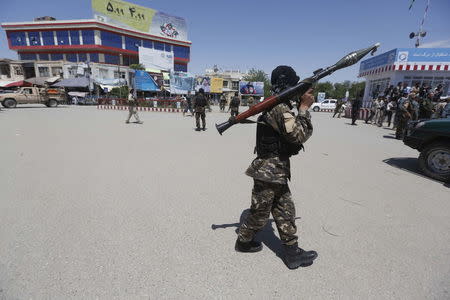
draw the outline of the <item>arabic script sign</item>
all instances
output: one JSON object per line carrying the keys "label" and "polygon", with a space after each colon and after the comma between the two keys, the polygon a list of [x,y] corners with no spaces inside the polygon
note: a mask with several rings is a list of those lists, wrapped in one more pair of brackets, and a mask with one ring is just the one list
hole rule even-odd
{"label": "arabic script sign", "polygon": [[399,48],[396,60],[398,62],[450,62],[450,48]]}

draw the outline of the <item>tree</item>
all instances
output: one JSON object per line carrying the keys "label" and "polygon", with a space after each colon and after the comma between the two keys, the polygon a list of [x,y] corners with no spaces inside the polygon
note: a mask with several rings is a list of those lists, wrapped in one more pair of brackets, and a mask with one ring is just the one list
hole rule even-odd
{"label": "tree", "polygon": [[264,84],[264,97],[267,97],[271,95],[271,84],[268,75],[262,70],[260,70],[252,68],[248,72],[243,78],[245,81],[256,82],[263,82]]}
{"label": "tree", "polygon": [[129,66],[131,69],[138,70],[145,70],[145,66],[140,63],[138,64],[132,64]]}
{"label": "tree", "polygon": [[123,86],[117,87],[111,88],[110,95],[115,96],[121,98],[126,97],[128,95],[129,91],[129,89],[127,85]]}
{"label": "tree", "polygon": [[332,97],[334,90],[333,84],[330,82],[325,82],[321,83],[317,83],[315,87],[314,94],[317,100],[318,93],[321,92],[325,93],[326,94],[325,97],[327,98]]}

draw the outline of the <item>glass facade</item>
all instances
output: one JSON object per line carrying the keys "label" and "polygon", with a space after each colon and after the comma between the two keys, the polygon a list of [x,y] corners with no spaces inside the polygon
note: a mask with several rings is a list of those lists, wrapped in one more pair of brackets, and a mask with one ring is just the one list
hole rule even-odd
{"label": "glass facade", "polygon": [[153,41],[149,40],[143,40],[143,47],[148,48],[153,48]]}
{"label": "glass facade", "polygon": [[105,59],[105,63],[112,64],[119,64],[119,56],[117,55],[104,54]]}
{"label": "glass facade", "polygon": [[187,65],[181,64],[174,64],[174,71],[183,72],[187,72]]}
{"label": "glass facade", "polygon": [[68,31],[56,31],[57,41],[58,45],[69,45],[69,36]]}
{"label": "glass facade", "polygon": [[87,53],[78,53],[78,56],[79,62],[86,62],[87,60]]}
{"label": "glass facade", "polygon": [[81,32],[83,40],[83,44],[86,45],[91,44],[95,44],[94,31],[95,30],[81,30]]}
{"label": "glass facade", "polygon": [[165,43],[158,42],[154,42],[154,49],[159,50],[163,50],[165,49],[164,44]]}
{"label": "glass facade", "polygon": [[122,38],[120,35],[104,31],[101,31],[101,44],[104,46],[112,47],[117,48],[122,48]]}
{"label": "glass facade", "polygon": [[66,60],[72,62],[77,62],[77,54],[73,53],[69,53],[67,54],[66,55]]}
{"label": "glass facade", "polygon": [[49,54],[45,53],[41,54],[39,54],[39,60],[48,61],[49,59]]}
{"label": "glass facade", "polygon": [[187,47],[177,46],[174,45],[173,48],[174,56],[180,58],[189,59],[190,57],[190,48]]}
{"label": "glass facade", "polygon": [[[42,31],[41,33],[44,45],[54,45],[54,32],[52,31]],[[31,44],[31,41],[30,42]]]}
{"label": "glass facade", "polygon": [[127,50],[138,51],[138,47],[135,45],[141,45],[141,40],[134,38],[126,36],[125,37],[125,47]]}
{"label": "glass facade", "polygon": [[52,53],[51,55],[50,53],[51,60],[54,61],[59,60],[63,60],[63,54],[59,53]]}
{"label": "glass facade", "polygon": [[41,44],[39,32],[28,32],[29,42],[30,46],[40,46]]}
{"label": "glass facade", "polygon": [[9,41],[10,39],[11,46],[26,46],[26,39],[25,32],[8,32],[7,34]]}
{"label": "glass facade", "polygon": [[99,57],[98,53],[90,53],[90,60],[88,61],[93,62],[99,62]]}
{"label": "glass facade", "polygon": [[19,53],[19,56],[21,60],[36,60],[36,54],[30,53]]}
{"label": "glass facade", "polygon": [[80,45],[80,38],[79,31],[77,30],[73,30],[69,31],[70,38],[71,40],[71,44],[74,45]]}

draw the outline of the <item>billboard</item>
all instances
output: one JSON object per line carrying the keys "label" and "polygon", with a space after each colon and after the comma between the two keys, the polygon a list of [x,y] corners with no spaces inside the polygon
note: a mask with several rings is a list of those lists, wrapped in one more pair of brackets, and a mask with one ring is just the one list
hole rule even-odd
{"label": "billboard", "polygon": [[200,88],[203,88],[204,92],[209,93],[211,90],[211,81],[210,77],[201,77],[201,76],[196,78],[196,83],[195,90],[198,91],[199,91]]}
{"label": "billboard", "polygon": [[159,91],[160,89],[155,82],[151,75],[144,71],[140,70],[136,70],[135,73],[135,78],[134,85],[136,90],[143,91]]}
{"label": "billboard", "polygon": [[222,78],[218,78],[215,77],[211,78],[211,85],[210,92],[213,93],[222,93],[223,91],[223,80]]}
{"label": "billboard", "polygon": [[240,81],[239,84],[239,91],[241,95],[246,95],[263,96],[264,94],[264,82],[256,82]]}
{"label": "billboard", "polygon": [[187,41],[187,27],[185,19],[180,17],[172,16],[156,10],[134,4],[129,2],[118,0],[92,0],[92,7],[95,19],[102,22],[151,34],[157,36],[183,41]]}
{"label": "billboard", "polygon": [[186,73],[171,73],[170,76],[170,90],[171,94],[187,94],[194,89],[194,81],[195,81],[194,77],[193,77]]}
{"label": "billboard", "polygon": [[396,62],[450,62],[450,48],[399,48],[398,50]]}
{"label": "billboard", "polygon": [[384,53],[368,59],[361,62],[360,65],[360,72],[364,71],[389,64],[393,64],[395,60],[396,56],[397,48],[392,50]]}
{"label": "billboard", "polygon": [[169,71],[173,69],[174,63],[174,56],[172,52],[168,52],[149,48],[140,47],[138,48],[139,56],[139,63],[145,66],[146,69],[150,69],[163,70]]}

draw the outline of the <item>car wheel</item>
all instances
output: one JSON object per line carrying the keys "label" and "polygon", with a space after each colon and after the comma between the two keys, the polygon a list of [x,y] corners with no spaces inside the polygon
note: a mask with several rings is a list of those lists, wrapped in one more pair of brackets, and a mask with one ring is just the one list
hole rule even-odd
{"label": "car wheel", "polygon": [[314,112],[316,112],[320,111],[320,108],[317,106],[316,105],[313,109]]}
{"label": "car wheel", "polygon": [[15,108],[17,104],[16,100],[14,99],[5,99],[3,102],[3,106],[7,108]]}
{"label": "car wheel", "polygon": [[49,99],[47,103],[47,106],[50,107],[54,107],[58,106],[58,104],[57,100],[53,99]]}
{"label": "car wheel", "polygon": [[429,145],[424,148],[421,152],[419,159],[419,165],[422,171],[428,176],[435,179],[447,182],[450,182],[450,143],[441,142],[437,142]]}

